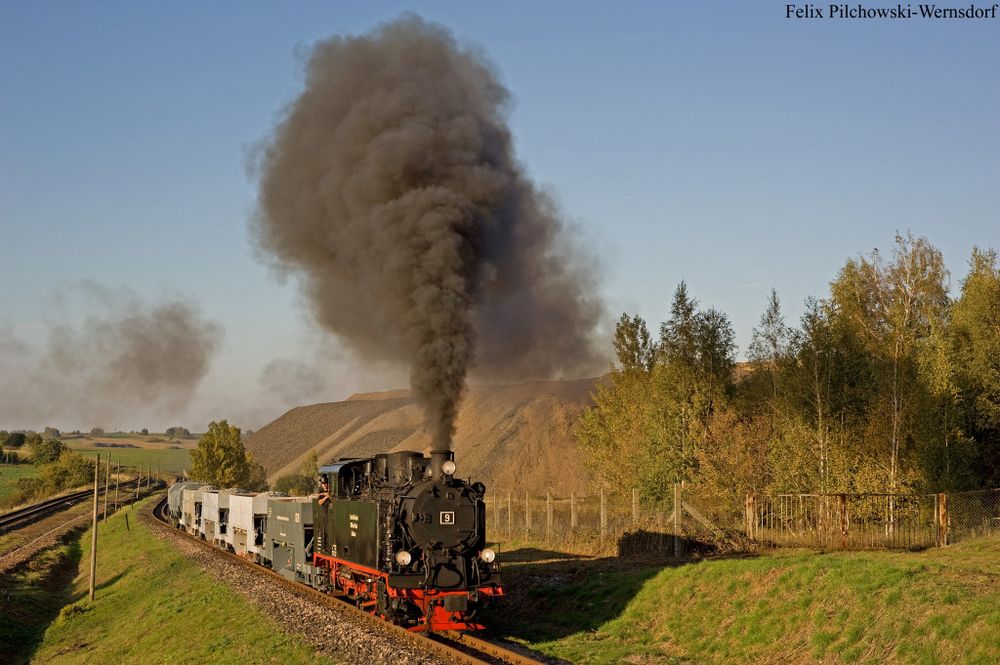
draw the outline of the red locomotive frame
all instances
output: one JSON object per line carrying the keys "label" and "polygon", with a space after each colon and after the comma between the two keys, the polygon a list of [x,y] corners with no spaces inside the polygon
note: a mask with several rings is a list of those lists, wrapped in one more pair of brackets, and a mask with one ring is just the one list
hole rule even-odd
{"label": "red locomotive frame", "polygon": [[[345,592],[362,600],[360,604],[362,609],[377,614],[377,579],[384,579],[387,593],[390,598],[403,598],[415,604],[422,611],[422,621],[408,629],[416,632],[425,631],[429,632],[451,630],[482,630],[484,625],[464,620],[460,611],[449,611],[444,608],[444,597],[449,596],[462,596],[469,597],[474,593],[483,596],[504,596],[503,587],[487,585],[459,591],[443,591],[432,589],[398,589],[388,585],[388,573],[330,556],[316,553],[313,558],[313,566],[325,568],[329,571],[330,582],[334,589]],[[339,574],[342,567],[352,572],[366,576],[371,581],[341,578]]]}

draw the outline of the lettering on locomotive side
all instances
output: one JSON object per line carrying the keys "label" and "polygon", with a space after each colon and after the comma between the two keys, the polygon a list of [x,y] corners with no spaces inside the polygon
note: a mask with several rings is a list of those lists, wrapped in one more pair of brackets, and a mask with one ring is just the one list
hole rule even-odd
{"label": "lettering on locomotive side", "polygon": [[441,511],[440,516],[439,523],[443,525],[450,525],[455,523],[455,515],[454,511]]}
{"label": "lettering on locomotive side", "polygon": [[289,520],[289,518],[287,516],[283,515],[278,515],[276,520],[288,522]]}

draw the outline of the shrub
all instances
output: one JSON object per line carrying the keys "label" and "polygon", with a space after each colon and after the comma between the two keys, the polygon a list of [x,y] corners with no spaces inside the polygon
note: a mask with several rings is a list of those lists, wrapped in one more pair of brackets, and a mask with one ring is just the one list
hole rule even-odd
{"label": "shrub", "polygon": [[93,427],[90,431],[90,436],[94,437],[105,436],[105,430],[100,427]]}
{"label": "shrub", "polygon": [[312,477],[298,473],[294,473],[281,476],[276,481],[274,489],[277,491],[286,493],[290,495],[298,496],[311,494],[314,490],[314,480]]}
{"label": "shrub", "polygon": [[66,446],[60,440],[56,439],[45,440],[40,438],[29,444],[33,462],[36,464],[46,464],[57,461],[64,451],[68,450]]}
{"label": "shrub", "polygon": [[22,432],[15,432],[8,435],[5,445],[8,447],[19,448],[26,443],[26,435]]}
{"label": "shrub", "polygon": [[42,436],[43,440],[48,440],[59,439],[61,435],[60,431],[56,428],[52,427],[46,427],[43,432]]}

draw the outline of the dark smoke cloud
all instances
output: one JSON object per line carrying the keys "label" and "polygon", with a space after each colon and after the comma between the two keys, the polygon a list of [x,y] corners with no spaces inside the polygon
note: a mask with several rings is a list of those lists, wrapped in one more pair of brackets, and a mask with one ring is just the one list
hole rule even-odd
{"label": "dark smoke cloud", "polygon": [[205,377],[221,342],[221,328],[201,315],[193,304],[177,298],[147,306],[131,293],[113,292],[95,285],[84,285],[82,298],[93,311],[77,323],[62,322],[49,324],[46,342],[34,352],[9,329],[0,331],[0,386],[5,397],[0,403],[0,423],[28,427],[59,423],[81,427],[112,424],[116,419],[140,416],[168,418],[188,404],[198,383]]}
{"label": "dark smoke cloud", "polygon": [[360,37],[336,37],[316,44],[307,60],[305,88],[275,130],[262,157],[258,216],[253,227],[261,249],[280,271],[299,275],[316,320],[366,358],[404,362],[435,446],[448,445],[466,373],[474,361],[477,376],[493,380],[525,380],[591,372],[602,364],[593,336],[605,310],[596,294],[593,265],[570,247],[554,204],[529,181],[516,159],[506,120],[510,96],[485,56],[475,48],[460,46],[446,29],[409,15]]}

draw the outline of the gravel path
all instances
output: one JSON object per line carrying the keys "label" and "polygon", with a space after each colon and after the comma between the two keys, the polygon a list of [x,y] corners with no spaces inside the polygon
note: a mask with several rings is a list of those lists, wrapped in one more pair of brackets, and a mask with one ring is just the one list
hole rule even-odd
{"label": "gravel path", "polygon": [[213,578],[228,585],[233,591],[250,601],[281,626],[286,633],[302,638],[319,653],[336,661],[351,663],[398,665],[402,663],[421,665],[442,665],[448,662],[417,650],[414,645],[385,630],[360,622],[347,607],[339,609],[295,593],[269,577],[256,573],[248,566],[216,555],[209,549],[187,538],[170,527],[152,517],[151,504],[142,509],[141,517],[156,535],[166,540]]}

